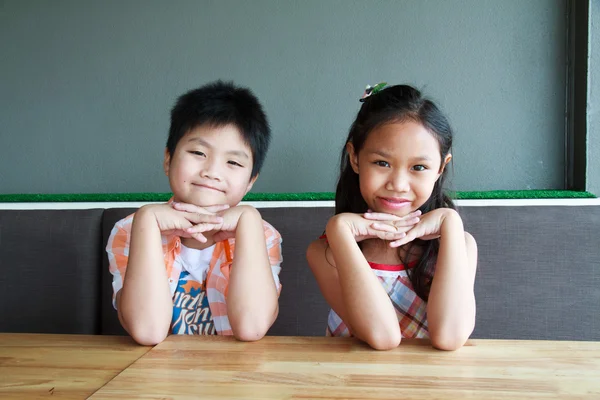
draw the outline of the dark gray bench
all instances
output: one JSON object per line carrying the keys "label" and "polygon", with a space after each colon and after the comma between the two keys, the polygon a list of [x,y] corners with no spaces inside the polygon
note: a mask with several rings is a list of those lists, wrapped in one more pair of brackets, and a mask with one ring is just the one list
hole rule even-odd
{"label": "dark gray bench", "polygon": [[[479,261],[476,283],[477,321],[473,338],[600,340],[600,206],[495,206],[491,207],[461,207],[460,212],[467,228],[478,241]],[[109,234],[115,222],[136,209],[115,208],[87,210],[0,210],[0,332],[80,333],[85,334],[124,334],[111,303],[112,289],[104,248]],[[274,225],[282,234],[284,260],[280,277],[283,287],[280,299],[280,314],[269,335],[324,335],[328,308],[306,264],[304,254],[309,242],[320,235],[333,209],[328,207],[310,208],[260,208],[264,219]]]}

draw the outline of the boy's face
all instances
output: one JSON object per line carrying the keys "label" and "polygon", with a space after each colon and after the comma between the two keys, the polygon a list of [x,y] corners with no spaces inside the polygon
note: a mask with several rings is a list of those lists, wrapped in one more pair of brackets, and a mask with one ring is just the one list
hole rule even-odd
{"label": "boy's face", "polygon": [[170,154],[165,150],[164,168],[174,195],[174,201],[192,204],[203,207],[224,204],[231,206],[237,205],[251,188],[257,177],[251,178],[253,159],[251,149],[244,141],[238,129],[233,125],[227,125],[219,127],[203,125],[190,130],[177,144],[174,154]]}

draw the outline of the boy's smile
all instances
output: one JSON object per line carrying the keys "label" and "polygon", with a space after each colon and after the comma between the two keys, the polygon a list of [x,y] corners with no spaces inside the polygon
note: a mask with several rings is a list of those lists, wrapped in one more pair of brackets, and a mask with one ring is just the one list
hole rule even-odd
{"label": "boy's smile", "polygon": [[217,127],[209,125],[198,126],[186,134],[180,141],[172,156],[165,151],[164,168],[174,195],[174,201],[188,203],[203,207],[221,204],[237,205],[251,188],[256,178],[251,178],[253,159],[251,149],[244,141],[237,127],[231,124]]}

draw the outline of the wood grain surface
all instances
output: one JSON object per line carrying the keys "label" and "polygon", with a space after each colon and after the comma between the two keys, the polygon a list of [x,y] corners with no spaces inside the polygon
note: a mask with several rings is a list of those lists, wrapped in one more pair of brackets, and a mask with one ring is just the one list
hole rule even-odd
{"label": "wood grain surface", "polygon": [[317,337],[267,337],[255,343],[243,343],[227,337],[170,336],[166,341],[154,348],[93,395],[93,399],[140,398],[331,399],[512,399],[524,398],[600,399],[600,342],[472,340],[455,352],[436,351],[426,341],[403,341],[396,350],[382,352],[373,350],[353,339]]}
{"label": "wood grain surface", "polygon": [[131,338],[116,336],[59,335],[41,334],[14,334],[0,333],[0,398],[30,399],[41,398],[70,399],[85,399],[152,348],[136,345]]}

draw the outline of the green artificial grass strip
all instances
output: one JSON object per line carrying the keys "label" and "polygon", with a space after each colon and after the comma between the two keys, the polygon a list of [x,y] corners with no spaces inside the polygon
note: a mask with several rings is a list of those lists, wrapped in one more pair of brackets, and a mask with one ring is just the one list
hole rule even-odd
{"label": "green artificial grass strip", "polygon": [[585,198],[596,198],[596,196],[590,192],[580,191],[554,190],[528,190],[514,191],[497,190],[493,191],[472,191],[468,192],[464,191],[460,191],[449,194],[455,199],[464,200],[479,199],[483,200],[498,199],[562,199]]}
{"label": "green artificial grass strip", "polygon": [[[5,203],[12,202],[166,202],[171,198],[171,193],[94,193],[90,194],[0,194],[0,201]],[[476,199],[484,200],[495,199],[562,199],[585,198],[597,198],[594,194],[587,192],[559,190],[539,190],[505,191],[495,190],[497,191],[461,191],[450,193],[452,198],[461,200]],[[249,193],[245,196],[244,201],[321,201],[334,200],[334,192],[306,192],[304,193]]]}

